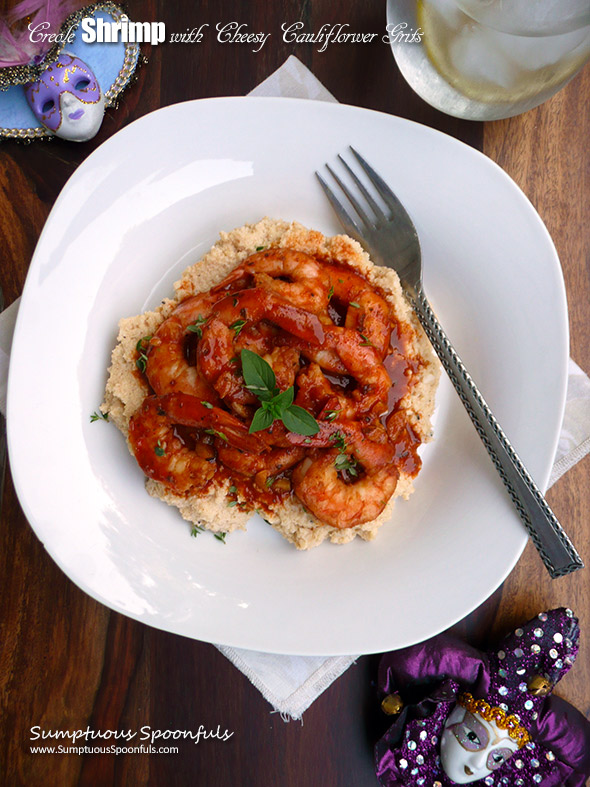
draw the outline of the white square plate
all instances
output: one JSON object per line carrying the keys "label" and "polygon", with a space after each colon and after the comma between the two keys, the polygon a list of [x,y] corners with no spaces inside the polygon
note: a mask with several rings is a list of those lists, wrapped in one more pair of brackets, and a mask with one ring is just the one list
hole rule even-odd
{"label": "white square plate", "polygon": [[143,476],[115,427],[104,422],[90,423],[89,416],[100,405],[119,318],[141,312],[172,292],[172,281],[214,243],[220,232],[269,216],[296,221],[331,235],[341,231],[312,173],[352,143],[387,180],[413,217],[422,243],[425,287],[441,321],[518,453],[541,488],[547,484],[563,412],[568,351],[567,310],[561,269],[551,239],[535,210],[510,178],[484,155],[439,132],[393,116],[336,104],[288,99],[224,98],[182,103],[147,115],[110,138],[79,167],[56,202],[38,244],[24,290],[13,346],[8,395],[8,432],[12,474],[26,515],[51,556],[74,582],[105,605],[153,626],[209,642],[289,654],[339,654],[377,652],[402,647],[434,635],[468,614],[499,586],[520,556],[527,536],[462,406],[444,376],[439,389],[434,442],[423,448],[424,465],[411,500],[397,502],[393,517],[372,543],[328,544],[301,554],[255,516],[246,533],[233,533],[224,545],[208,535],[190,538],[190,527],[170,508],[145,494]]}

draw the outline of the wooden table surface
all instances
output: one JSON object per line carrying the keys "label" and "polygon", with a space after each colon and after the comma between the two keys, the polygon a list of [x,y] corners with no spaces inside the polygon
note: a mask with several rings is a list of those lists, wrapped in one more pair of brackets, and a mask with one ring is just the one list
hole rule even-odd
{"label": "wooden table surface", "polygon": [[[8,785],[216,785],[374,787],[372,746],[383,725],[372,689],[379,656],[364,656],[326,691],[304,715],[304,723],[283,723],[249,681],[212,646],[149,628],[108,609],[86,596],[53,563],[28,525],[7,473],[0,531],[0,783]],[[127,9],[132,20],[165,21],[168,31],[181,31],[206,23],[240,21],[273,34],[261,53],[252,53],[247,45],[218,45],[213,35],[197,45],[167,44],[144,50],[150,59],[115,111],[108,111],[97,138],[80,145],[60,141],[22,145],[10,142],[0,145],[0,280],[8,304],[20,295],[34,247],[51,208],[68,177],[99,144],[128,123],[154,109],[187,99],[246,93],[295,53],[340,101],[410,118],[448,133],[486,153],[512,176],[539,211],[555,242],[563,266],[569,303],[572,357],[590,371],[590,68],[586,68],[559,94],[539,108],[514,119],[483,124],[457,120],[436,112],[411,92],[398,72],[388,46],[379,41],[366,45],[333,45],[320,54],[312,44],[290,46],[280,41],[281,22],[303,20],[308,30],[318,30],[324,22],[348,22],[354,31],[384,31],[385,3],[341,2],[336,6],[327,0],[281,0],[275,3],[226,1],[200,3],[131,0]],[[587,715],[590,707],[590,571],[586,570],[552,583],[530,544],[510,577],[494,595],[454,629],[479,647],[540,611],[560,605],[573,607],[582,621],[581,655],[557,691]],[[230,740],[181,745],[177,755],[30,755],[29,728],[37,724],[50,729],[166,729],[227,728],[235,733]],[[549,501],[589,564],[590,459],[584,459],[548,492]]]}

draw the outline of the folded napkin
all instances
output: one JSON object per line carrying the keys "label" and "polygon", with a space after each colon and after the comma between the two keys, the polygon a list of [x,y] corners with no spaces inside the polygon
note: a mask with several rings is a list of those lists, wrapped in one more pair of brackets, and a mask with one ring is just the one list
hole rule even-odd
{"label": "folded napkin", "polygon": [[[286,656],[218,646],[220,651],[242,671],[284,720],[300,719],[303,713],[331,683],[353,664],[357,656],[316,657]],[[590,379],[570,358],[566,409],[556,458],[549,484],[553,483],[590,451]],[[284,64],[252,91],[249,95],[295,97],[331,101],[337,101],[300,61],[291,55]],[[0,411],[4,413],[6,405],[6,382],[12,337],[18,306],[17,300],[0,315]]]}

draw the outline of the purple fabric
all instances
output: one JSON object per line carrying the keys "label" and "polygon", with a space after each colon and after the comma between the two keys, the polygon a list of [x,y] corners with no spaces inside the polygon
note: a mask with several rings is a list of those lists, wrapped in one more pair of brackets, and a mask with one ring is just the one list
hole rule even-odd
{"label": "purple fabric", "polygon": [[543,787],[584,787],[590,774],[590,723],[578,710],[561,698],[549,695],[546,700],[533,732],[535,738],[543,741],[543,746],[555,754],[559,777],[542,783]]}
{"label": "purple fabric", "polygon": [[447,635],[441,635],[421,644],[388,654],[383,655],[379,668],[379,684],[385,695],[396,692],[398,687],[425,682],[431,683],[438,678],[452,678],[464,685],[475,686],[484,695],[489,687],[490,680],[488,659],[486,655],[464,643],[460,643],[454,638]]}
{"label": "purple fabric", "polygon": [[446,719],[455,706],[457,695],[465,690],[518,716],[531,734],[532,740],[489,777],[472,783],[478,787],[582,787],[590,775],[590,722],[571,705],[553,696],[536,697],[527,691],[527,683],[533,675],[543,675],[554,685],[571,668],[577,654],[578,630],[577,621],[570,610],[561,609],[541,614],[503,640],[495,651],[484,653],[446,635],[400,651],[384,655],[380,663],[378,680],[381,697],[399,692],[405,708],[376,746],[375,752],[377,777],[384,787],[450,787],[454,784],[442,770],[439,755],[440,740]]}

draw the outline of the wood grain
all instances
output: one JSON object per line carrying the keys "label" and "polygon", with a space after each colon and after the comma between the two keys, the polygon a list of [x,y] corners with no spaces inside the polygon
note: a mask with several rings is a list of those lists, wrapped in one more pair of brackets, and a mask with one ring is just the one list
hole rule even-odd
{"label": "wood grain", "polygon": [[[566,88],[540,107],[519,117],[485,125],[483,151],[500,164],[522,188],[542,217],[554,241],[563,269],[569,308],[572,358],[586,370],[590,369],[590,322],[589,318],[590,272],[590,149],[584,141],[590,133],[590,69],[588,65]],[[504,585],[492,634],[522,617],[526,618],[541,609],[567,605],[576,611],[582,628],[581,649],[576,665],[559,686],[559,693],[588,715],[590,709],[590,574],[587,569],[553,583],[547,578],[529,543],[523,557]],[[579,550],[586,565],[590,565],[590,541],[588,533],[590,498],[588,487],[590,460],[587,456],[556,483],[548,495],[549,502]]]}
{"label": "wood grain", "polygon": [[[199,785],[313,787],[317,785],[375,787],[371,750],[385,723],[373,698],[378,656],[365,656],[328,689],[304,715],[304,724],[283,722],[250,683],[214,647],[143,626],[96,603],[71,583],[50,559],[25,520],[8,475],[0,531],[0,784],[10,785]],[[317,0],[280,0],[276,3],[248,3],[236,0],[166,3],[162,0],[127,3],[132,19],[165,21],[169,32],[233,19],[272,33],[271,40],[259,54],[242,45],[219,45],[211,34],[200,44],[167,44],[145,49],[148,59],[135,84],[122,96],[118,110],[108,112],[98,138],[78,146],[58,141],[25,146],[7,142],[0,147],[0,279],[8,304],[20,294],[34,247],[49,212],[67,178],[98,145],[129,122],[158,107],[193,98],[244,94],[279,66],[290,53],[300,58],[339,100],[416,120],[451,134],[490,155],[518,182],[542,215],[556,243],[563,265],[570,306],[572,354],[583,367],[590,370],[589,271],[590,104],[590,72],[587,68],[564,91],[542,107],[517,118],[485,125],[457,120],[436,112],[417,98],[398,73],[387,46],[379,42],[352,48],[337,44],[322,54],[311,44],[287,45],[280,40],[280,23],[302,19],[310,31],[325,23],[348,22],[355,31],[383,31],[384,4]],[[583,619],[582,653],[560,692],[586,713],[590,708],[589,645],[590,641],[589,572],[551,583],[533,550],[529,548],[504,586],[455,629],[474,644],[483,645],[535,612],[558,604],[571,605]],[[178,755],[30,755],[28,730],[34,725],[57,729],[198,729],[199,725],[233,731],[230,741],[180,742]],[[586,522],[590,517],[590,495],[587,488],[588,460],[584,460],[558,483],[548,498],[590,563]],[[13,4],[0,0],[0,9]]]}

